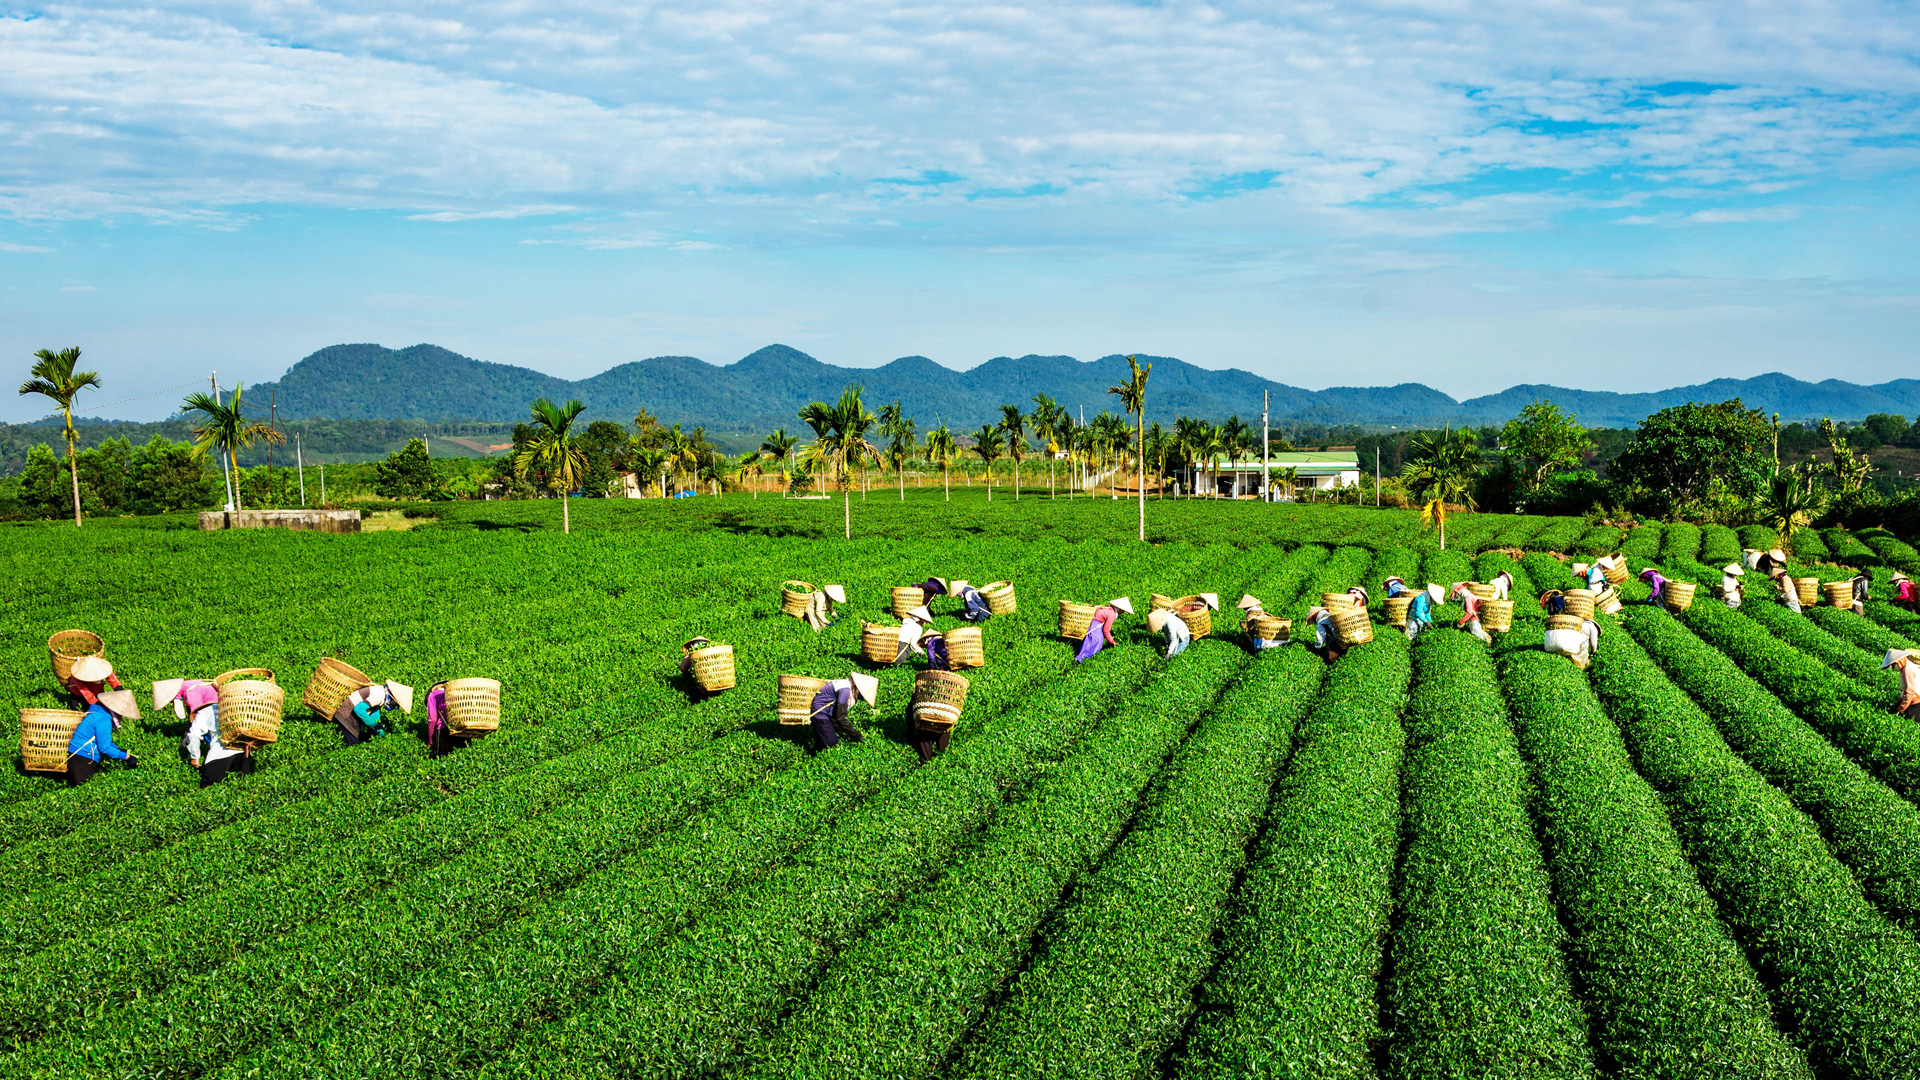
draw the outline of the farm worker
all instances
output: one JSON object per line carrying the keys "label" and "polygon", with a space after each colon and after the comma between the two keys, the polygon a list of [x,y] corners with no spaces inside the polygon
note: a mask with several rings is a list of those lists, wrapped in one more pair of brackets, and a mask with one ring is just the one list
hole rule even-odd
{"label": "farm worker", "polygon": [[1744,570],[1738,563],[1731,563],[1722,568],[1722,576],[1719,587],[1722,600],[1729,609],[1738,609],[1741,603],[1742,593],[1739,578],[1744,575]]}
{"label": "farm worker", "polygon": [[[100,657],[88,657],[76,662],[65,683],[65,689],[87,707],[99,704],[105,693],[124,689],[114,673],[111,664]],[[97,660],[98,664],[84,664],[85,660]],[[85,676],[99,676],[96,678],[89,678]]]}
{"label": "farm worker", "polygon": [[1413,594],[1408,607],[1403,630],[1410,641],[1414,639],[1418,633],[1431,627],[1433,606],[1443,598],[1442,587],[1437,583],[1429,583],[1425,588]]}
{"label": "farm worker", "polygon": [[866,702],[871,709],[877,707],[878,679],[857,671],[842,679],[830,681],[818,691],[812,701],[811,721],[815,738],[815,752],[836,746],[842,739],[854,743],[864,742],[864,736],[847,718],[848,710],[855,695]]}
{"label": "farm worker", "polygon": [[430,758],[437,758],[445,756],[454,750],[466,747],[470,739],[452,735],[448,717],[446,694],[447,682],[441,681],[432,685],[426,695],[428,722],[427,732]]}
{"label": "farm worker", "polygon": [[1588,647],[1587,654],[1590,658],[1597,651],[1600,637],[1600,627],[1596,620],[1592,618],[1583,619],[1582,632],[1587,642]]}
{"label": "farm worker", "polygon": [[1492,599],[1501,600],[1509,599],[1513,581],[1512,573],[1503,570],[1494,576],[1490,582],[1494,591]]}
{"label": "farm worker", "polygon": [[1461,582],[1453,585],[1452,598],[1460,601],[1463,607],[1463,615],[1456,625],[1457,628],[1465,629],[1474,636],[1485,643],[1491,644],[1491,637],[1481,624],[1481,600],[1469,587],[1469,583]]}
{"label": "farm worker", "polygon": [[898,646],[895,661],[897,663],[906,659],[915,651],[919,651],[920,640],[926,632],[926,624],[931,623],[933,617],[924,604],[909,612],[902,620],[898,633]]}
{"label": "farm worker", "polygon": [[1740,561],[1746,569],[1758,569],[1758,562],[1763,553],[1757,549],[1742,549],[1742,557]]}
{"label": "farm worker", "polygon": [[1755,560],[1756,564],[1754,568],[1771,577],[1776,569],[1785,569],[1787,562],[1787,557],[1781,549],[1776,548],[1763,553]]}
{"label": "farm worker", "polygon": [[1356,585],[1348,591],[1348,596],[1352,598],[1353,606],[1360,609],[1364,609],[1368,606],[1369,600],[1368,592],[1363,585]]}
{"label": "farm worker", "polygon": [[939,596],[946,595],[949,591],[947,580],[931,575],[927,580],[914,586],[922,590],[927,600]]}
{"label": "farm worker", "polygon": [[1410,590],[1402,578],[1395,576],[1389,576],[1383,580],[1382,587],[1389,599],[1396,598]]}
{"label": "farm worker", "polygon": [[170,702],[177,717],[190,717],[191,722],[182,740],[182,746],[190,763],[199,771],[202,789],[223,782],[232,772],[250,776],[254,771],[256,762],[250,746],[239,750],[226,747],[219,738],[217,688],[205,681],[174,679],[153,684],[153,701],[156,709],[163,708]]}
{"label": "farm worker", "polygon": [[1596,561],[1595,563],[1585,568],[1586,587],[1596,593],[1605,589],[1608,584],[1605,573],[1605,566],[1602,561]]}
{"label": "farm worker", "polygon": [[814,630],[819,631],[833,624],[838,618],[832,604],[846,604],[846,595],[843,585],[828,585],[811,594],[806,611],[802,617]]}
{"label": "farm worker", "polygon": [[1920,658],[1920,650],[1889,649],[1886,653],[1881,668],[1895,668],[1901,679],[1901,694],[1894,711],[1898,714],[1913,720],[1920,720],[1920,663],[1916,663],[1916,658]]}
{"label": "farm worker", "polygon": [[411,687],[389,681],[360,688],[348,694],[336,709],[333,717],[343,734],[343,745],[351,746],[388,733],[383,726],[388,713],[396,706],[405,712],[411,713],[413,691]]}
{"label": "farm worker", "polygon": [[1563,614],[1565,605],[1565,594],[1560,590],[1549,590],[1541,595],[1540,606],[1550,615]]}
{"label": "farm worker", "polygon": [[1263,639],[1252,632],[1251,623],[1257,618],[1266,616],[1262,602],[1251,594],[1245,594],[1236,606],[1244,612],[1243,625],[1247,627],[1249,640],[1256,652],[1286,644],[1287,642]]}
{"label": "farm worker", "polygon": [[1790,611],[1797,612],[1803,611],[1795,582],[1788,575],[1784,564],[1776,567],[1771,576],[1773,581],[1779,588],[1782,602]]}
{"label": "farm worker", "polygon": [[1650,585],[1651,591],[1647,602],[1652,605],[1658,605],[1661,601],[1666,579],[1656,570],[1652,568],[1644,569],[1638,576],[1641,580],[1646,582]]}
{"label": "farm worker", "polygon": [[1164,632],[1167,638],[1166,656],[1170,659],[1185,651],[1191,642],[1191,632],[1185,621],[1167,609],[1155,609],[1149,612],[1147,620],[1150,631],[1157,633]]}
{"label": "farm worker", "polygon": [[1859,571],[1852,581],[1852,611],[1858,615],[1864,615],[1864,605],[1869,599],[1870,577],[1863,571]]}
{"label": "farm worker", "polygon": [[66,776],[69,786],[78,786],[88,781],[97,772],[102,755],[124,761],[129,769],[138,767],[137,757],[116,746],[112,737],[119,714],[138,719],[138,712],[130,693],[119,689],[102,693],[99,689],[111,680],[117,686],[111,664],[101,657],[87,656],[76,661],[69,682],[92,688],[96,698],[89,702],[82,718],[69,741]]}
{"label": "farm worker", "polygon": [[1543,650],[1549,653],[1568,657],[1578,668],[1585,669],[1588,665],[1591,640],[1583,630],[1549,628],[1544,633]]}
{"label": "farm worker", "polygon": [[1307,614],[1307,621],[1313,625],[1315,636],[1314,649],[1330,664],[1337,662],[1344,654],[1346,650],[1338,635],[1333,613],[1324,607],[1316,606]]}
{"label": "farm worker", "polygon": [[983,621],[991,616],[990,607],[982,594],[966,580],[959,580],[951,583],[952,592],[962,599],[964,607],[963,616],[970,621],[977,622]]}
{"label": "farm worker", "polygon": [[920,638],[919,647],[927,657],[930,669],[937,670],[953,670],[945,635],[939,631],[929,630]]}
{"label": "farm worker", "polygon": [[1118,597],[1096,609],[1075,659],[1076,663],[1083,662],[1099,652],[1106,646],[1119,644],[1112,634],[1112,627],[1120,612],[1134,614],[1129,597]]}
{"label": "farm worker", "polygon": [[1916,589],[1913,581],[1904,574],[1897,571],[1892,574],[1892,580],[1895,590],[1895,599],[1902,605],[1910,608],[1914,606],[1916,599]]}

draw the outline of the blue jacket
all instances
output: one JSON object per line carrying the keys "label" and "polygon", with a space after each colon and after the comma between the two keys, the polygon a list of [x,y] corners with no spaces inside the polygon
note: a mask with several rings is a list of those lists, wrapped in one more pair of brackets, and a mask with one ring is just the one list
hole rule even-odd
{"label": "blue jacket", "polygon": [[68,749],[70,755],[77,754],[97,763],[103,754],[114,759],[124,760],[129,755],[112,741],[113,719],[109,710],[103,705],[94,704],[86,712],[70,739]]}
{"label": "blue jacket", "polygon": [[1432,617],[1432,602],[1431,595],[1425,590],[1420,590],[1414,596],[1409,605],[1407,616],[1408,622],[1431,623]]}

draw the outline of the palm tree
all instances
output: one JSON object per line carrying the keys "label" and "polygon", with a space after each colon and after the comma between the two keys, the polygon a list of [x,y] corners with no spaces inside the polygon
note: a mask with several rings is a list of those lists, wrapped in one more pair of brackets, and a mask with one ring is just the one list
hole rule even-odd
{"label": "palm tree", "polygon": [[1199,485],[1198,478],[1198,466],[1206,439],[1207,424],[1192,417],[1181,416],[1176,419],[1173,445],[1188,467],[1191,481],[1188,497],[1195,494]]}
{"label": "palm tree", "polygon": [[1299,470],[1297,466],[1289,466],[1279,471],[1282,485],[1288,499],[1291,500],[1294,496],[1299,479]]}
{"label": "palm tree", "polygon": [[779,474],[783,483],[783,498],[787,487],[791,482],[791,452],[799,441],[781,428],[776,430],[761,443],[758,452],[760,456],[776,461],[780,464]]}
{"label": "palm tree", "polygon": [[[517,476],[523,480],[530,468],[545,474],[549,488],[557,488],[561,493],[563,508],[563,532],[570,534],[569,495],[586,469],[585,456],[573,444],[572,426],[586,406],[580,400],[570,400],[563,405],[557,405],[545,398],[537,398],[530,405],[536,431],[533,439],[513,459],[513,467]],[[678,434],[677,424],[673,434]]]}
{"label": "palm tree", "polygon": [[286,437],[267,424],[247,421],[242,410],[242,387],[237,384],[228,403],[222,403],[216,395],[198,391],[183,401],[182,412],[200,412],[202,419],[193,429],[195,455],[203,458],[210,450],[218,450],[225,456],[228,467],[229,502],[235,511],[241,509],[237,452],[258,442],[273,444],[284,443]]}
{"label": "palm tree", "polygon": [[667,452],[667,464],[670,471],[678,476],[690,473],[697,484],[701,457],[699,443],[682,432],[680,424],[676,423],[673,427],[662,433],[662,448]]}
{"label": "palm tree", "polygon": [[1055,456],[1061,451],[1058,442],[1058,421],[1061,411],[1057,403],[1045,393],[1034,395],[1034,409],[1030,416],[1033,433],[1045,449],[1048,456],[1049,474],[1049,499],[1055,498]]}
{"label": "palm tree", "polygon": [[1199,453],[1208,466],[1209,478],[1209,498],[1218,498],[1220,459],[1228,454],[1228,447],[1225,428],[1221,425],[1211,425],[1202,423],[1199,434]]}
{"label": "palm tree", "polygon": [[[764,476],[765,468],[762,454],[758,449],[744,453],[731,465],[731,469],[735,474],[743,477],[750,476],[757,480]],[[757,501],[759,484],[755,483],[752,488],[753,496]]]}
{"label": "palm tree", "polygon": [[904,466],[917,448],[915,422],[912,417],[904,416],[900,402],[896,402],[882,408],[880,415],[881,433],[888,437],[887,459],[896,471],[899,482],[899,499],[904,502]]}
{"label": "palm tree", "polygon": [[1453,433],[1449,427],[1438,436],[1429,432],[1416,435],[1408,443],[1409,456],[1403,468],[1409,493],[1422,502],[1420,516],[1423,527],[1438,529],[1441,550],[1445,550],[1445,530],[1449,504],[1461,505],[1470,510],[1476,506],[1473,496],[1473,483],[1478,471],[1478,451],[1474,434],[1467,430]]}
{"label": "palm tree", "polygon": [[663,499],[667,497],[666,484],[666,477],[669,464],[669,454],[664,448],[643,446],[634,450],[629,458],[636,475],[646,475],[652,477],[658,484]]}
{"label": "palm tree", "polygon": [[1796,466],[1773,473],[1755,505],[1762,523],[1776,530],[1781,550],[1792,554],[1794,534],[1809,525],[1827,503],[1826,493],[1815,485],[1815,475],[1810,469],[1804,473]]}
{"label": "palm tree", "polygon": [[1073,500],[1077,487],[1077,466],[1079,449],[1083,439],[1082,429],[1078,425],[1072,413],[1063,406],[1057,410],[1054,419],[1054,445],[1058,448],[1056,452],[1066,452],[1069,468],[1069,498]]}
{"label": "palm tree", "polygon": [[801,410],[800,418],[814,428],[818,437],[809,449],[810,457],[833,467],[840,475],[843,487],[844,536],[851,539],[850,472],[855,466],[864,470],[868,463],[881,457],[879,449],[868,437],[878,421],[877,417],[866,409],[862,401],[863,388],[856,383],[844,389],[837,403],[831,406],[817,400]]}
{"label": "palm tree", "polygon": [[950,469],[957,452],[957,447],[949,429],[943,424],[929,432],[926,441],[928,460],[942,468],[946,502],[951,500],[950,477]]}
{"label": "palm tree", "polygon": [[991,465],[1001,455],[1002,447],[1000,430],[994,425],[988,424],[980,427],[974,434],[974,453],[979,456],[985,465],[987,476],[988,501],[991,501],[992,490]]}
{"label": "palm tree", "polygon": [[1145,440],[1146,451],[1148,458],[1156,463],[1157,498],[1163,500],[1165,495],[1165,482],[1166,460],[1175,450],[1174,436],[1157,422],[1147,429]]}
{"label": "palm tree", "polygon": [[73,425],[72,416],[74,399],[81,389],[101,387],[98,374],[90,371],[75,372],[74,367],[80,356],[79,347],[71,347],[58,352],[42,349],[35,352],[36,363],[30,370],[30,379],[19,387],[19,395],[39,394],[55,402],[62,412],[72,487],[74,523],[78,528],[83,523],[77,472],[77,433]]}
{"label": "palm tree", "polygon": [[1124,410],[1134,415],[1136,422],[1137,440],[1137,463],[1136,484],[1139,494],[1139,540],[1145,541],[1144,518],[1144,478],[1146,457],[1144,415],[1145,393],[1152,364],[1141,366],[1136,357],[1130,354],[1127,358],[1131,373],[1128,382],[1109,388],[1108,392],[1120,397]]}
{"label": "palm tree", "polygon": [[1007,451],[1013,462],[1014,494],[1016,502],[1020,500],[1020,467],[1027,449],[1025,419],[1016,404],[1001,404],[1003,418],[1000,427],[1006,438]]}

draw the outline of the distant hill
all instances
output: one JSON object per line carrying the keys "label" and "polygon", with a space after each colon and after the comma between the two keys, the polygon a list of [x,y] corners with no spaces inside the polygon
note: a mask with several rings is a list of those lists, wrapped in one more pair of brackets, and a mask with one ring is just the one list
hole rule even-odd
{"label": "distant hill", "polygon": [[[904,357],[874,369],[840,369],[784,345],[769,345],[732,364],[719,366],[691,357],[667,356],[626,363],[576,383],[519,367],[475,360],[427,343],[395,351],[373,344],[341,344],[322,349],[296,363],[280,380],[247,387],[247,401],[263,406],[276,393],[280,418],[520,420],[534,397],[581,398],[592,417],[628,421],[642,408],[664,420],[728,432],[797,428],[796,410],[811,400],[832,400],[849,382],[864,385],[870,408],[898,399],[924,430],[942,422],[959,431],[998,419],[1002,402],[1029,405],[1037,392],[1090,415],[1117,406],[1105,389],[1124,380],[1128,365],[1119,354],[1085,362],[1066,356],[997,357],[967,371],[949,369],[921,356]],[[1168,422],[1178,415],[1258,420],[1262,391],[1270,392],[1272,418],[1328,424],[1415,425],[1502,422],[1535,400],[1551,400],[1575,412],[1588,426],[1628,426],[1670,405],[1734,398],[1788,420],[1827,416],[1854,420],[1879,411],[1911,416],[1920,411],[1920,381],[1904,379],[1868,387],[1836,380],[1810,383],[1776,373],[1633,395],[1532,384],[1461,401],[1419,383],[1311,391],[1267,380],[1242,370],[1208,370],[1171,357],[1143,357],[1152,367],[1148,418]]]}

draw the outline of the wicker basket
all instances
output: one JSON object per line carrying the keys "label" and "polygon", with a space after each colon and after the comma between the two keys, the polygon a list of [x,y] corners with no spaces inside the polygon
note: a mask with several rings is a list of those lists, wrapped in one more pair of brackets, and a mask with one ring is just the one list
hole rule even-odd
{"label": "wicker basket", "polygon": [[1407,620],[1408,611],[1414,598],[1410,595],[1389,598],[1384,601],[1384,622],[1390,626],[1404,626]]}
{"label": "wicker basket", "polygon": [[84,656],[104,656],[104,642],[98,635],[88,631],[75,629],[62,631],[51,636],[47,642],[52,668],[57,680],[63,685],[70,676],[74,663]]}
{"label": "wicker basket", "polygon": [[863,622],[861,640],[862,655],[871,662],[886,665],[894,664],[899,657],[900,627]]}
{"label": "wicker basket", "polygon": [[1820,581],[1815,577],[1791,578],[1795,585],[1799,601],[1803,607],[1816,605],[1818,601]]}
{"label": "wicker basket", "polygon": [[457,737],[470,738],[484,735],[498,730],[501,717],[501,687],[499,681],[489,678],[472,677],[449,680],[445,686],[448,732]]}
{"label": "wicker basket", "polygon": [[1077,642],[1084,638],[1091,626],[1091,621],[1096,609],[1091,605],[1080,604],[1061,599],[1058,603],[1058,629],[1062,637]]}
{"label": "wicker basket", "polygon": [[1593,618],[1595,593],[1586,589],[1570,589],[1563,594],[1565,599],[1564,614],[1584,620]]}
{"label": "wicker basket", "polygon": [[1211,621],[1210,610],[1204,601],[1195,601],[1184,604],[1175,610],[1175,615],[1185,623],[1193,639],[1200,639],[1211,634]]}
{"label": "wicker basket", "polygon": [[1150,599],[1149,610],[1172,610],[1177,606],[1178,602],[1175,598],[1169,597],[1162,594],[1152,593]]}
{"label": "wicker basket", "polygon": [[1484,602],[1495,598],[1496,592],[1495,588],[1491,583],[1469,582],[1468,587],[1470,592]]}
{"label": "wicker basket", "polygon": [[1481,609],[1481,622],[1483,629],[1493,632],[1506,632],[1511,630],[1514,612],[1514,602],[1510,600],[1491,600],[1483,602]]}
{"label": "wicker basket", "polygon": [[917,674],[908,712],[916,728],[928,732],[949,732],[961,717],[969,684],[965,677],[949,672],[930,670]]}
{"label": "wicker basket", "polygon": [[283,718],[285,693],[274,681],[274,673],[268,669],[236,669],[217,676],[213,681],[218,693],[218,725],[220,741],[231,748],[275,743]]}
{"label": "wicker basket", "polygon": [[1334,614],[1334,627],[1342,646],[1352,646],[1369,642],[1373,640],[1373,626],[1365,609],[1349,609]]}
{"label": "wicker basket", "polygon": [[690,661],[689,672],[695,682],[705,691],[716,692],[732,688],[736,685],[734,650],[731,645],[711,645],[708,638],[700,637],[683,644],[683,653]]}
{"label": "wicker basket", "polygon": [[67,769],[68,747],[75,730],[84,716],[83,712],[69,710],[26,708],[20,710],[21,752],[23,767],[29,771],[64,773]]}
{"label": "wicker basket", "polygon": [[891,610],[896,617],[904,618],[915,609],[921,607],[926,601],[925,591],[916,585],[911,587],[892,587],[891,592]]}
{"label": "wicker basket", "polygon": [[322,719],[330,720],[347,696],[357,690],[370,685],[372,680],[358,669],[331,657],[323,658],[303,692],[302,702]]}
{"label": "wicker basket", "polygon": [[1014,586],[1009,581],[996,581],[978,589],[982,597],[986,601],[992,615],[1005,615],[1017,612],[1017,599]]}
{"label": "wicker basket", "polygon": [[1625,559],[1621,556],[1617,554],[1609,557],[1601,564],[1604,576],[1611,585],[1616,586],[1624,583],[1628,577],[1628,569]]}
{"label": "wicker basket", "polygon": [[1853,601],[1853,585],[1850,581],[1828,582],[1822,585],[1822,590],[1829,605],[1838,608],[1850,607]]}
{"label": "wicker basket", "polygon": [[1545,621],[1545,629],[1550,630],[1564,630],[1583,631],[1585,619],[1575,616],[1562,614],[1548,616]]}
{"label": "wicker basket", "polygon": [[982,628],[975,626],[957,628],[944,633],[950,665],[954,667],[979,668],[986,664]]}
{"label": "wicker basket", "polygon": [[1247,619],[1246,627],[1250,635],[1261,640],[1284,642],[1290,640],[1291,620],[1264,614]]}
{"label": "wicker basket", "polygon": [[779,724],[790,726],[804,726],[811,722],[812,701],[816,694],[827,685],[827,680],[791,674],[783,674],[778,677],[777,716]]}
{"label": "wicker basket", "polygon": [[1351,609],[1354,605],[1354,598],[1348,591],[1338,593],[1325,593],[1321,594],[1322,605],[1331,613],[1335,614]]}
{"label": "wicker basket", "polygon": [[783,614],[798,617],[804,616],[816,590],[814,586],[807,582],[796,580],[789,580],[782,583],[781,590],[781,610]]}
{"label": "wicker basket", "polygon": [[1689,583],[1669,581],[1663,587],[1662,594],[1665,605],[1673,611],[1684,611],[1690,607],[1695,597],[1696,585]]}

